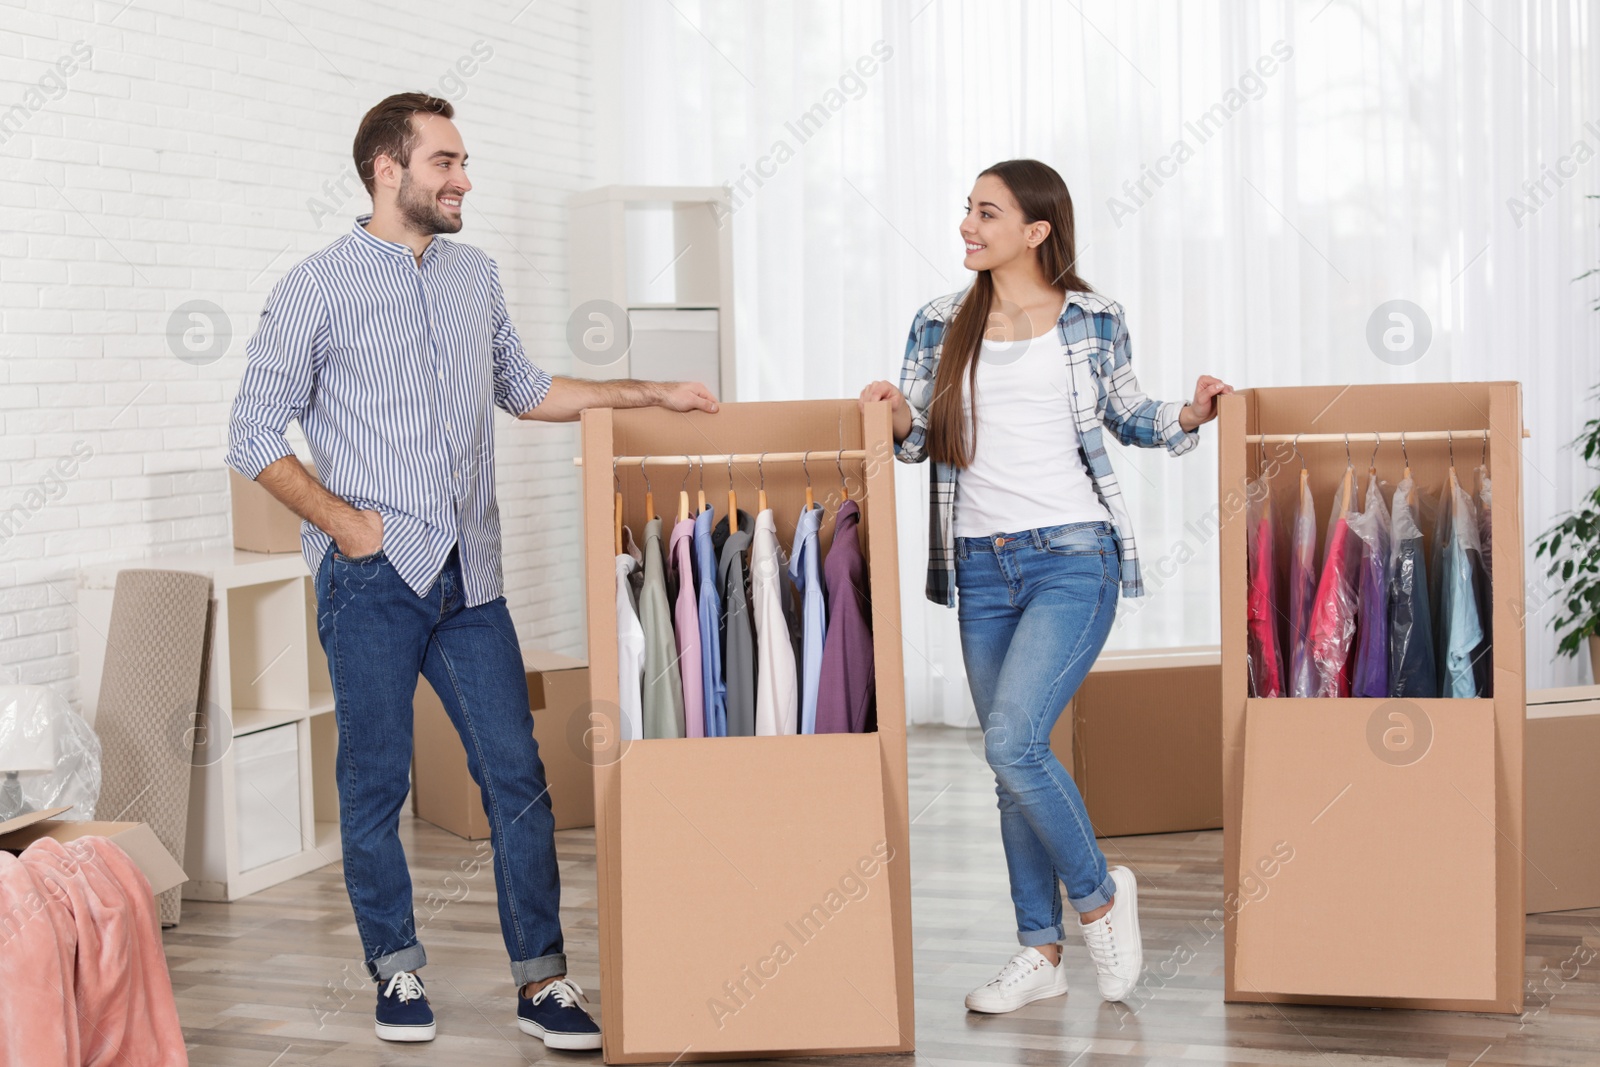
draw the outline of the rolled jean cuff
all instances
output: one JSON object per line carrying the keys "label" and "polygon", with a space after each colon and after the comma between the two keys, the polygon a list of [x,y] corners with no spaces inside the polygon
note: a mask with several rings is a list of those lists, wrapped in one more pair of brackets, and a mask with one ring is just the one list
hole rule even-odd
{"label": "rolled jean cuff", "polygon": [[1115,897],[1116,885],[1109,872],[1099,886],[1090,895],[1080,898],[1069,898],[1069,903],[1073,910],[1081,914],[1092,911],[1108,903]]}
{"label": "rolled jean cuff", "polygon": [[556,953],[527,960],[511,961],[511,972],[514,980],[519,987],[525,984],[567,974],[567,958],[564,953]]}
{"label": "rolled jean cuff", "polygon": [[410,946],[368,961],[366,965],[370,976],[380,983],[385,982],[401,971],[414,971],[425,965],[427,961],[425,952],[421,944],[415,943]]}
{"label": "rolled jean cuff", "polygon": [[1046,929],[1033,931],[1018,931],[1018,943],[1025,947],[1036,947],[1061,942],[1064,938],[1064,930],[1060,924]]}

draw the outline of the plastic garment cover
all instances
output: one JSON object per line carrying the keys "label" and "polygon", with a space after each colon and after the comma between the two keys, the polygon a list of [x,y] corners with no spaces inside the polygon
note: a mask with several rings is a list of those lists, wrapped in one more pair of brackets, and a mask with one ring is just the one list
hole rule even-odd
{"label": "plastic garment cover", "polygon": [[1282,647],[1279,637],[1280,619],[1275,551],[1275,528],[1269,482],[1261,477],[1247,486],[1248,589],[1247,598],[1248,620],[1248,660],[1251,695],[1258,697],[1281,697],[1285,695]]}
{"label": "plastic garment cover", "polygon": [[1438,693],[1429,587],[1423,535],[1415,511],[1415,480],[1408,475],[1397,486],[1393,495],[1388,620],[1389,659],[1389,697],[1436,697]]}
{"label": "plastic garment cover", "polygon": [[1362,511],[1349,519],[1350,532],[1360,541],[1360,560],[1358,585],[1358,616],[1355,663],[1352,677],[1351,694],[1357,697],[1389,697],[1389,677],[1388,596],[1391,549],[1391,518],[1376,474],[1369,474]]}
{"label": "plastic garment cover", "polygon": [[1289,569],[1290,694],[1295,697],[1308,697],[1314,694],[1313,670],[1308,645],[1311,617],[1317,582],[1315,551],[1316,541],[1314,506],[1306,474],[1302,472],[1296,510],[1291,531]]}
{"label": "plastic garment cover", "polygon": [[1480,597],[1474,585],[1473,554],[1480,556],[1475,568],[1481,572],[1481,556],[1479,552],[1477,520],[1474,506],[1451,468],[1443,490],[1435,530],[1433,580],[1436,667],[1439,696],[1465,698],[1485,695],[1476,665],[1480,658],[1486,659],[1487,637],[1480,620]]}
{"label": "plastic garment cover", "polygon": [[1351,533],[1349,523],[1356,497],[1353,476],[1342,481],[1331,511],[1322,571],[1316,589],[1307,640],[1313,675],[1313,697],[1348,697],[1351,692],[1353,660],[1351,655],[1357,628],[1358,601],[1356,580],[1361,556],[1361,542]]}
{"label": "plastic garment cover", "polygon": [[64,697],[44,687],[27,685],[0,686],[0,822],[27,812],[69,806],[58,818],[77,820],[92,819],[101,785],[101,746],[98,738],[82,717],[71,710]]}

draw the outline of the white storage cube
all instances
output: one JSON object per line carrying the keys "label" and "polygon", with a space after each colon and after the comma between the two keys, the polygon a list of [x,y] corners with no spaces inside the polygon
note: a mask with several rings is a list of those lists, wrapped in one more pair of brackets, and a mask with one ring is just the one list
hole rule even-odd
{"label": "white storage cube", "polygon": [[295,855],[301,851],[300,766],[297,723],[289,723],[234,738],[234,752],[239,870],[244,871]]}
{"label": "white storage cube", "polygon": [[629,361],[630,375],[635,378],[659,381],[701,381],[721,397],[721,373],[717,309],[635,309],[629,312],[632,334]]}

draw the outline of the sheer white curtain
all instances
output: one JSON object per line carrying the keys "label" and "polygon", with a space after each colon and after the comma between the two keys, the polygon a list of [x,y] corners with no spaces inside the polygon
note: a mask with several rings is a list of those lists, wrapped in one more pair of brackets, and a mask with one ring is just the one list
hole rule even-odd
{"label": "sheer white curtain", "polygon": [[[871,378],[896,379],[908,326],[921,302],[966,285],[956,227],[975,173],[1002,158],[1038,157],[1060,170],[1075,198],[1082,274],[1126,307],[1141,381],[1154,397],[1184,398],[1202,372],[1241,386],[1521,379],[1528,426],[1524,514],[1528,540],[1579,497],[1595,477],[1565,445],[1595,408],[1586,396],[1600,378],[1592,282],[1573,279],[1598,261],[1600,123],[1592,9],[1582,2],[1093,2],[628,0],[597,49],[615,51],[623,77],[614,152],[617,181],[732,185],[741,401],[852,396]],[[1185,458],[1121,448],[1116,456],[1144,557],[1172,563],[1146,600],[1124,602],[1112,647],[1156,647],[1217,641],[1217,549],[1206,519],[1216,500],[1215,452],[1210,440]],[[897,466],[909,713],[914,721],[971,721],[953,612],[924,602],[926,468]],[[1377,358],[1365,339],[1370,315],[1390,299],[1412,300],[1431,323],[1432,344],[1416,363],[1396,367]],[[1587,682],[1587,665],[1557,660],[1546,606],[1527,625],[1530,686]]]}

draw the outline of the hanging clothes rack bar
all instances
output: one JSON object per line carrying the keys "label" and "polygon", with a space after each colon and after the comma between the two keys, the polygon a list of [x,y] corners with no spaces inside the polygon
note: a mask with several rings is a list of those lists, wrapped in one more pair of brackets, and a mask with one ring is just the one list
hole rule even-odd
{"label": "hanging clothes rack bar", "polygon": [[[1345,433],[1253,434],[1245,435],[1245,441],[1254,444],[1292,443],[1307,444],[1330,443],[1366,443],[1375,440],[1382,442],[1398,442],[1404,439],[1406,443],[1434,441],[1447,441],[1453,438],[1468,440],[1487,440],[1493,431],[1480,428],[1465,430],[1381,432],[1375,435],[1369,431]],[[1522,435],[1525,439],[1531,437],[1531,432],[1524,428]]]}
{"label": "hanging clothes rack bar", "polygon": [[[835,458],[839,461],[850,460],[863,460],[869,455],[865,449],[826,449],[805,451],[731,454],[699,454],[679,455],[653,454],[642,456],[616,456],[613,463],[617,466],[639,466],[646,461],[651,469],[676,465],[703,466],[708,463],[801,463],[808,457]],[[574,465],[582,467],[582,457],[574,457]]]}

